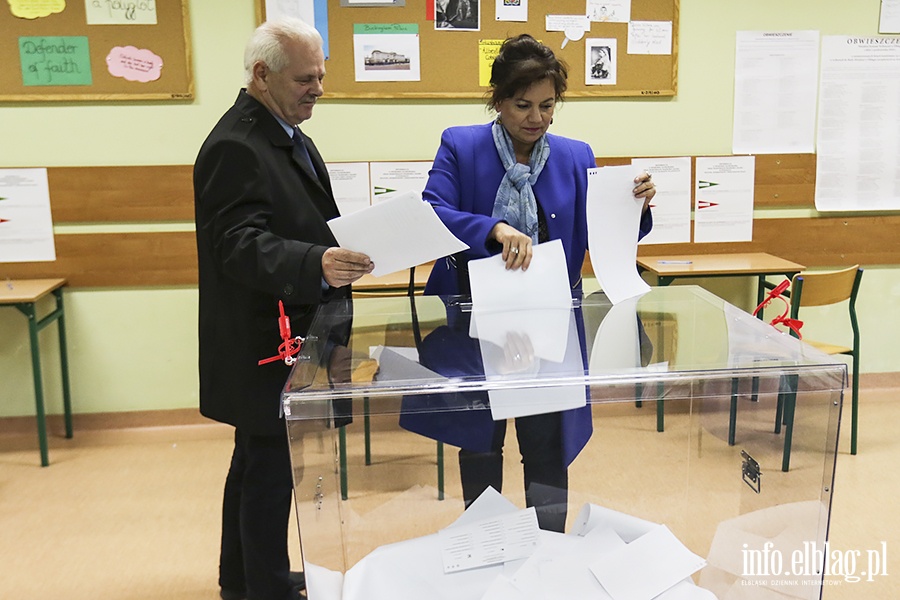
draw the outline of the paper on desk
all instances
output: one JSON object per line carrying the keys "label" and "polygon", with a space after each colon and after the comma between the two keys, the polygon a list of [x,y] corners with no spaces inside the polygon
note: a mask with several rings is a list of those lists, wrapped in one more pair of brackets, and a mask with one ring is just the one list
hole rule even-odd
{"label": "paper on desk", "polygon": [[600,559],[591,565],[591,570],[604,588],[616,600],[651,600],[677,584],[706,565],[705,559],[691,552],[679,541],[665,525],[659,525],[619,550],[604,554]]}
{"label": "paper on desk", "polygon": [[588,170],[587,214],[590,257],[594,273],[610,301],[615,304],[625,299],[646,293],[650,288],[639,276],[636,265],[637,247],[643,200],[634,198],[632,191],[635,187],[634,178],[637,174],[633,166],[612,166]]}
{"label": "paper on desk", "polygon": [[340,247],[367,254],[376,265],[371,275],[378,277],[415,266],[464,250],[469,247],[454,236],[438,218],[430,204],[423,201],[418,193],[404,192],[393,196],[357,212],[330,220],[328,224]]}

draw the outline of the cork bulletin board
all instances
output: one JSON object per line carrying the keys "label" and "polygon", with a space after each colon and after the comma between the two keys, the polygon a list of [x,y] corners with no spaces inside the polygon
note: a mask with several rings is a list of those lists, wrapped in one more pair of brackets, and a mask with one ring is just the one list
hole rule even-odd
{"label": "cork bulletin board", "polygon": [[6,0],[0,4],[0,58],[4,67],[0,72],[0,101],[30,102],[35,101],[176,100],[193,100],[188,0]]}
{"label": "cork bulletin board", "polygon": [[[630,21],[640,23],[671,23],[671,52],[667,54],[636,54],[628,52],[629,23],[590,21],[590,28],[580,40],[567,42],[564,48],[565,32],[546,30],[546,15],[585,15],[586,0],[532,0],[528,3],[527,22],[496,21],[495,0],[472,0],[471,5],[478,13],[477,29],[436,28],[436,20],[430,20],[427,4],[436,0],[406,0],[386,7],[384,0],[365,6],[353,5],[343,0],[327,0],[327,14],[329,50],[325,96],[335,98],[482,98],[488,88],[479,81],[479,47],[481,41],[500,40],[526,32],[549,46],[569,66],[568,97],[626,96],[675,96],[677,84],[678,28],[679,0],[632,0]],[[418,81],[356,81],[354,56],[354,35],[364,24],[401,24],[418,27],[420,63]],[[615,84],[589,85],[585,66],[589,56],[587,40],[615,40],[609,47],[614,54]],[[460,0],[438,0],[438,5],[453,11]],[[259,19],[265,19],[265,0],[256,0]],[[315,21],[320,24],[322,15],[316,14]],[[595,49],[601,45],[595,42],[589,45]]]}

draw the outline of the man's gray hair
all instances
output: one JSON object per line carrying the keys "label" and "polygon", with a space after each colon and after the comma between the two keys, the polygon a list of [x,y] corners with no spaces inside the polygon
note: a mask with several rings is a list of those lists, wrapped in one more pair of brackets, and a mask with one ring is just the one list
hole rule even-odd
{"label": "man's gray hair", "polygon": [[252,80],[253,74],[253,65],[257,62],[264,62],[273,72],[280,72],[286,67],[288,61],[284,48],[284,43],[291,40],[309,44],[321,48],[323,43],[320,33],[313,27],[302,20],[290,17],[265,22],[256,29],[246,45],[244,56],[245,84],[249,84]]}

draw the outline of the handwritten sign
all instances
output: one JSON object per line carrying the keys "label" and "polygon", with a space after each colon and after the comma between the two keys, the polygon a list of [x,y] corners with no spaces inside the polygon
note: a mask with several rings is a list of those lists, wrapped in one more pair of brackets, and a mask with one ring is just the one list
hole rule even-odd
{"label": "handwritten sign", "polygon": [[117,47],[112,49],[106,58],[107,66],[110,74],[116,77],[121,77],[129,81],[147,82],[159,79],[163,65],[162,58],[147,49],[139,49],[133,46]]}
{"label": "handwritten sign", "polygon": [[671,55],[672,51],[672,21],[631,21],[628,26],[627,51],[630,54]]}
{"label": "handwritten sign", "polygon": [[45,37],[19,37],[19,51],[23,82],[23,86],[76,86],[92,84],[88,39],[86,36],[49,36]]}
{"label": "handwritten sign", "polygon": [[53,14],[60,13],[65,9],[66,5],[65,0],[9,0],[10,9],[12,14],[18,18],[31,19],[35,19],[45,17]]}
{"label": "handwritten sign", "polygon": [[102,25],[106,24],[121,25],[136,25],[157,24],[156,0],[85,0],[86,23],[90,25]]}

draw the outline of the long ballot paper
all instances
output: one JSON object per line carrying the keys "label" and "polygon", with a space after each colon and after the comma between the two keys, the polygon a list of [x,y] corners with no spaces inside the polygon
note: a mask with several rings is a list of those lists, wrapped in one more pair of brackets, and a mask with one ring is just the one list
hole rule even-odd
{"label": "long ballot paper", "polygon": [[328,224],[333,234],[342,248],[367,254],[375,264],[372,274],[376,277],[386,275],[465,250],[469,247],[453,235],[439,219],[430,204],[422,201],[420,196],[413,192],[405,192],[353,213],[330,220]]}
{"label": "long ballot paper", "polygon": [[634,166],[611,166],[588,170],[587,214],[590,257],[595,275],[610,301],[614,304],[649,291],[649,285],[641,279],[636,266],[637,247],[643,200],[633,196],[635,170]]}

